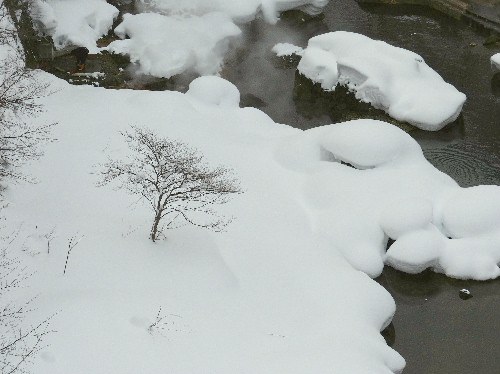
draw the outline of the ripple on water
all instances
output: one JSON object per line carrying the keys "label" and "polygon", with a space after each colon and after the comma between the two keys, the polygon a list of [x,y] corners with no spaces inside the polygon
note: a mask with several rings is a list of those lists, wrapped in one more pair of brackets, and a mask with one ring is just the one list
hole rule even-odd
{"label": "ripple on water", "polygon": [[477,143],[470,140],[465,141],[448,145],[444,147],[438,148],[424,149],[424,155],[435,167],[454,178],[460,186],[465,187],[474,186],[480,184],[500,184],[500,158],[496,152],[492,152],[492,148],[498,148],[500,144],[491,144]]}

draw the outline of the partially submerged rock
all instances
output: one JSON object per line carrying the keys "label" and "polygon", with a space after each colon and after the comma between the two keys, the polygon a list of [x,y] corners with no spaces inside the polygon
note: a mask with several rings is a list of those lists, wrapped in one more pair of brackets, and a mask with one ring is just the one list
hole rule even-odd
{"label": "partially submerged rock", "polygon": [[422,57],[410,51],[392,46],[382,41],[377,41],[360,34],[340,31],[320,35],[310,39],[298,67],[299,72],[315,82],[319,82],[324,90],[333,91],[339,85],[345,86],[355,93],[357,98],[387,112],[392,117],[400,121],[404,121],[425,130],[438,130],[457,119],[466,100],[466,96],[444,81],[441,76],[427,65]]}

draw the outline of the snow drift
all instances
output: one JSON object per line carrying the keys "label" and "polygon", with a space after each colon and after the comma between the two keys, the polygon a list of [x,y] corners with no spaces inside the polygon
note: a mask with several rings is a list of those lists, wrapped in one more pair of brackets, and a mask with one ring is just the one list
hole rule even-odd
{"label": "snow drift", "polygon": [[392,46],[382,41],[373,40],[363,35],[349,32],[338,31],[317,36],[310,39],[298,67],[298,71],[314,82],[320,83],[324,90],[334,90],[338,84],[346,86],[353,91],[359,100],[370,103],[376,108],[384,110],[392,117],[398,120],[407,122],[425,130],[438,130],[457,118],[466,99],[465,95],[446,82],[424,62],[422,57],[410,51]]}

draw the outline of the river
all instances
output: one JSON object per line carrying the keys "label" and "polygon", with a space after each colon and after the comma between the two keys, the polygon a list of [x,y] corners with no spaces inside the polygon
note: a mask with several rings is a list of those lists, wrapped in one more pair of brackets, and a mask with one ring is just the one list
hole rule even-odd
{"label": "river", "polygon": [[[488,34],[459,21],[424,7],[412,6],[374,5],[361,7],[353,0],[332,0],[324,11],[324,16],[310,19],[292,11],[273,27],[257,20],[245,28],[243,46],[230,60],[222,75],[237,85],[241,92],[243,104],[258,107],[276,121],[305,129],[350,119],[383,115],[338,94],[333,98],[300,87],[305,84],[296,73],[296,62],[284,63],[272,55],[271,47],[278,42],[290,42],[304,47],[310,37],[330,31],[343,30],[361,33],[416,52],[445,79],[467,95],[468,99],[459,120],[437,133],[411,129],[410,133],[421,145],[428,160],[464,187],[482,184],[500,184],[500,73],[494,74],[490,67],[489,59],[500,47],[484,47],[483,43]],[[404,374],[500,374],[500,280],[485,282],[459,281],[429,272],[416,276],[408,275],[387,268],[378,280],[392,295],[398,304],[388,340],[408,361]],[[458,296],[461,288],[470,290],[473,297],[464,301]]]}

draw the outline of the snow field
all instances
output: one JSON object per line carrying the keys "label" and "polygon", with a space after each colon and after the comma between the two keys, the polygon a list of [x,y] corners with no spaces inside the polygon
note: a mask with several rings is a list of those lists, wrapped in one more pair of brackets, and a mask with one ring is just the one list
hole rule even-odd
{"label": "snow field", "polygon": [[[399,373],[405,361],[386,344],[378,332],[388,324],[396,306],[387,292],[368,277],[380,274],[384,261],[411,273],[430,267],[453,276],[481,279],[497,276],[500,259],[498,209],[482,210],[486,201],[498,201],[500,187],[490,186],[464,189],[426,162],[417,143],[401,130],[380,121],[360,120],[303,131],[277,124],[259,110],[235,106],[238,95],[230,83],[214,77],[200,77],[191,84],[188,93],[115,90],[69,85],[53,78],[56,93],[42,100],[47,112],[35,121],[59,123],[54,134],[58,141],[48,146],[45,157],[25,170],[39,179],[38,185],[21,185],[7,191],[9,227],[22,227],[27,263],[37,270],[25,295],[39,294],[37,318],[61,310],[51,323],[59,333],[50,336],[50,346],[43,351],[35,364],[37,373],[190,373],[274,373],[278,371],[301,374],[329,371],[337,373]],[[147,207],[122,191],[96,187],[98,165],[126,151],[119,133],[130,124],[144,126],[173,139],[179,139],[200,150],[210,164],[233,167],[245,192],[220,208],[221,213],[237,217],[225,233],[216,234],[190,226],[167,232],[167,239],[154,244],[147,239],[152,216]],[[62,273],[70,237],[81,239],[71,253],[66,276]],[[55,231],[47,254],[46,232]],[[385,255],[387,237],[397,240]]]}
{"label": "snow field", "polygon": [[324,90],[333,90],[339,84],[347,87],[354,92],[357,98],[387,112],[390,116],[398,120],[407,122],[422,129],[435,131],[440,129],[457,118],[466,99],[465,95],[446,82],[423,61],[422,57],[410,51],[392,46],[382,41],[373,40],[363,35],[350,32],[336,31],[311,38],[298,67],[298,71],[314,82],[320,83]]}

